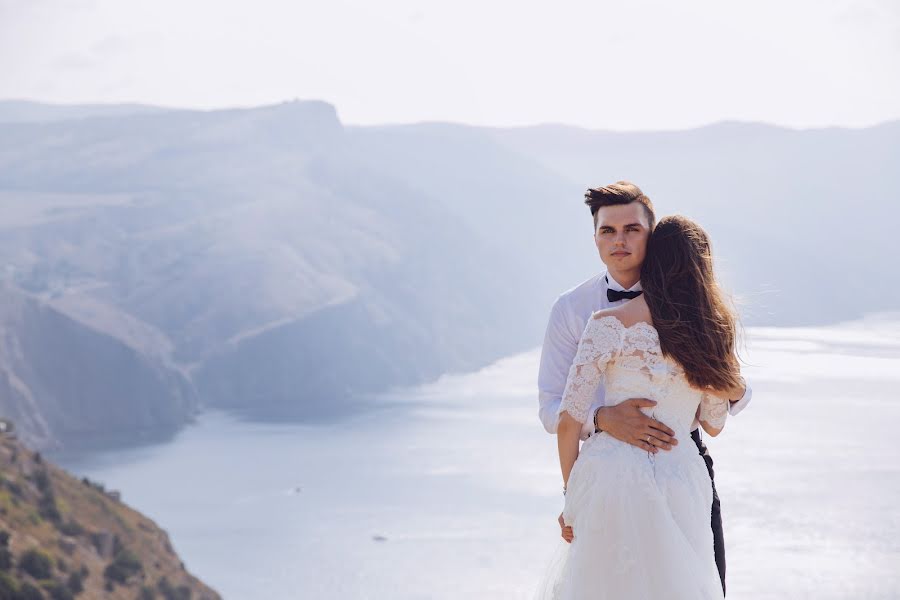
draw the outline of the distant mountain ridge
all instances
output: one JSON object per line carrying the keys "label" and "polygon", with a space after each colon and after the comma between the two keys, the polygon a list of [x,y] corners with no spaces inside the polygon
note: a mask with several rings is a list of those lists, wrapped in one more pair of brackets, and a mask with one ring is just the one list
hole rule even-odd
{"label": "distant mountain ridge", "polygon": [[[343,126],[333,106],[315,100],[249,109],[194,111],[135,106],[47,107],[0,104],[0,250],[6,294],[84,329],[131,358],[134,374],[118,380],[114,367],[59,385],[52,370],[26,378],[29,360],[3,357],[0,368],[13,381],[29,381],[30,397],[11,384],[0,395],[0,412],[19,415],[24,435],[38,444],[82,442],[90,426],[67,427],[81,389],[91,389],[96,406],[123,408],[115,420],[85,410],[85,422],[110,431],[171,430],[207,405],[223,406],[261,418],[331,419],[361,405],[366,394],[434,379],[442,373],[471,370],[539,343],[554,296],[602,269],[590,239],[590,216],[580,199],[585,188],[627,177],[642,186],[663,214],[678,212],[697,218],[709,230],[727,283],[744,302],[747,324],[811,324],[844,320],[900,306],[900,285],[887,275],[899,247],[892,230],[898,214],[900,122],[862,130],[790,130],[754,124],[726,123],[683,132],[609,133],[554,126],[499,130],[438,123],[376,127]],[[843,234],[861,206],[869,209],[862,243]],[[7,327],[14,339],[34,339],[21,319],[9,318]]]}
{"label": "distant mountain ridge", "polygon": [[55,105],[22,100],[0,100],[0,123],[33,123],[59,121],[73,119],[97,117],[112,117],[138,114],[163,112],[168,109],[148,105],[134,104]]}
{"label": "distant mountain ridge", "polygon": [[741,299],[747,324],[816,325],[857,318],[867,313],[896,310],[900,303],[900,284],[891,258],[900,254],[900,241],[895,233],[900,212],[900,120],[862,129],[838,128],[791,130],[769,125],[727,122],[682,132],[638,133],[593,132],[553,126],[494,131],[494,138],[507,147],[527,155],[566,179],[611,181],[622,177],[639,183],[654,200],[659,215],[682,213],[697,219],[711,234],[718,265],[728,285]]}

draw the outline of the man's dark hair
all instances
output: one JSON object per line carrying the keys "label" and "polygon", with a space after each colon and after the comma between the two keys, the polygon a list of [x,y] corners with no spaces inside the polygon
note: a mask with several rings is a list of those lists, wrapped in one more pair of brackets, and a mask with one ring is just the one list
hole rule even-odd
{"label": "man's dark hair", "polygon": [[638,202],[643,205],[648,222],[649,228],[652,232],[655,225],[655,214],[652,202],[641,190],[637,185],[627,181],[620,181],[606,186],[588,189],[585,193],[585,204],[589,206],[593,219],[595,232],[597,225],[597,213],[598,209],[605,206],[629,204],[633,202]]}

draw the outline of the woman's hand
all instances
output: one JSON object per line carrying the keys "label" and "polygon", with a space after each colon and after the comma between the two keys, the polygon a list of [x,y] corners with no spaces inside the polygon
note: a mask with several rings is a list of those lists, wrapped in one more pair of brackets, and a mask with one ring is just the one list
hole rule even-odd
{"label": "woman's hand", "polygon": [[573,530],[571,526],[566,526],[563,518],[563,514],[561,513],[558,518],[558,522],[561,528],[561,536],[566,542],[571,543],[574,537]]}

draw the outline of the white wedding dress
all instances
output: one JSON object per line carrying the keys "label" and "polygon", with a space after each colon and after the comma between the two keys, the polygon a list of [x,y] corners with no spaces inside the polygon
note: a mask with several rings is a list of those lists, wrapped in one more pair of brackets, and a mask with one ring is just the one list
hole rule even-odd
{"label": "white wedding dress", "polygon": [[708,470],[689,434],[695,416],[716,427],[724,425],[728,401],[690,386],[679,363],[662,355],[656,328],[642,321],[626,328],[615,315],[589,318],[572,365],[559,411],[566,411],[578,421],[585,422],[596,388],[604,379],[607,405],[613,405],[630,398],[643,397],[658,401],[651,414],[674,430],[679,445],[654,455],[603,433],[592,435],[583,443],[568,480],[563,516],[566,524],[573,527],[574,539],[571,545],[562,540],[535,597],[539,600],[700,600],[724,597],[715,561],[711,525],[712,489]]}

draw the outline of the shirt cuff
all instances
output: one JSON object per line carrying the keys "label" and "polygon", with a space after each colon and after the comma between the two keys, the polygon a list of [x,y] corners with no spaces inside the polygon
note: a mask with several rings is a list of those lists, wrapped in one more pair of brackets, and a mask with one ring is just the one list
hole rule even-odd
{"label": "shirt cuff", "polygon": [[743,396],[738,401],[729,401],[728,411],[731,416],[735,416],[741,412],[749,403],[752,397],[752,391],[751,386],[747,385]]}

